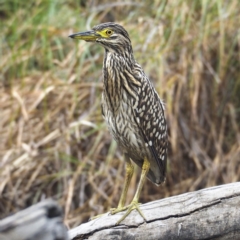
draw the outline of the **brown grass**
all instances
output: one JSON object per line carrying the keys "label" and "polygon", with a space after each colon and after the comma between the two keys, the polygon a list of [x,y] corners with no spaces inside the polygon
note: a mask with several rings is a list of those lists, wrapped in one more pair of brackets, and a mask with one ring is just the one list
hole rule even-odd
{"label": "brown grass", "polygon": [[[106,211],[111,207],[116,206],[120,195],[124,174],[124,164],[123,157],[116,144],[112,139],[101,116],[100,103],[102,85],[101,80],[101,70],[104,51],[98,46],[83,42],[75,42],[67,38],[69,34],[81,30],[85,30],[100,22],[115,21],[125,26],[131,37],[136,58],[153,81],[166,106],[166,112],[169,131],[169,149],[167,179],[166,184],[158,188],[148,181],[144,187],[141,198],[142,203],[189,191],[240,180],[240,90],[239,37],[240,5],[238,1],[171,1],[127,2],[117,1],[113,4],[109,4],[105,1],[80,1],[81,5],[77,5],[76,1],[63,2],[38,0],[31,6],[18,1],[2,3],[0,15],[2,23],[0,61],[0,107],[1,111],[0,126],[0,219],[8,215],[48,197],[56,199],[64,208],[66,224],[72,227],[88,220],[89,217]],[[133,197],[139,176],[135,173],[128,194],[128,202]]]}

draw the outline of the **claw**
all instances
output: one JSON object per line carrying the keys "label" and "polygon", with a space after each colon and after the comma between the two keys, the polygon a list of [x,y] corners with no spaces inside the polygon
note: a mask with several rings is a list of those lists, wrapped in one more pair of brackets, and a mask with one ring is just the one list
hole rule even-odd
{"label": "claw", "polygon": [[96,218],[102,217],[105,213],[104,214],[100,214],[92,217],[89,219],[90,221],[93,220],[98,219]]}
{"label": "claw", "polygon": [[110,209],[110,214],[114,214],[127,210],[125,214],[120,218],[121,219],[117,221],[116,225],[117,225],[125,219],[131,212],[131,210],[132,212],[135,208],[146,222],[147,221],[145,217],[139,207],[139,206],[141,203],[136,202],[138,201],[132,201],[130,205],[124,207],[118,208],[114,208]]}

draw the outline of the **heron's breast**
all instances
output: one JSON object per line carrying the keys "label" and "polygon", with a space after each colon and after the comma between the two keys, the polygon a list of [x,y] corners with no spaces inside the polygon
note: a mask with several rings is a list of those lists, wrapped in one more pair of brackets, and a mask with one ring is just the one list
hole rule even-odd
{"label": "heron's breast", "polygon": [[104,118],[112,135],[117,142],[122,147],[125,152],[132,150],[141,148],[143,143],[142,136],[138,127],[135,121],[134,114],[132,108],[131,103],[122,99],[121,100],[118,105],[118,108],[114,109],[115,110],[111,109],[107,102],[105,97],[103,93],[102,101],[103,107],[103,112]]}

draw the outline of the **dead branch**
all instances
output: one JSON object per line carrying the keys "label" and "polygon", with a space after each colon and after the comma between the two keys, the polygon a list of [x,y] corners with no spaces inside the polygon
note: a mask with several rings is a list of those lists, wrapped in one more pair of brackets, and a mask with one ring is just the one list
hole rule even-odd
{"label": "dead branch", "polygon": [[0,240],[62,240],[69,240],[66,228],[63,224],[62,219],[62,212],[60,208],[54,201],[50,200],[46,200],[17,213],[0,221]]}
{"label": "dead branch", "polygon": [[240,182],[208,188],[199,191],[191,192],[172,197],[167,198],[141,205],[141,209],[148,221],[144,222],[140,215],[134,210],[120,225],[115,226],[116,221],[121,217],[123,213],[119,213],[115,215],[105,214],[101,217],[81,225],[69,231],[70,239],[72,240],[89,239],[93,240],[124,239],[152,240],[159,239],[234,239],[240,239]]}

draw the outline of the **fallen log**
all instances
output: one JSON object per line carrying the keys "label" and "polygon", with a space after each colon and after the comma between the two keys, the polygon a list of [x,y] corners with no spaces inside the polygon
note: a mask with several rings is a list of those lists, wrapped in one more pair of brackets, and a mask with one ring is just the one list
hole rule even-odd
{"label": "fallen log", "polygon": [[[240,182],[218,186],[205,189],[151,202],[141,205],[141,208],[148,222],[144,222],[140,215],[135,210],[119,225],[114,225],[123,214],[122,212],[115,215],[105,214],[101,217],[79,226],[73,229],[68,232],[71,240],[84,239],[107,239],[137,239],[141,240],[166,239],[233,239],[240,240]],[[31,240],[35,239],[42,240],[68,240],[68,234],[62,222],[62,213],[60,208],[54,201],[49,200],[41,202],[0,221],[0,240]]]}
{"label": "fallen log", "polygon": [[46,200],[19,212],[0,221],[0,240],[69,240],[68,235],[66,227],[63,224],[62,213],[61,209],[57,204],[57,203],[51,200]]}
{"label": "fallen log", "polygon": [[223,240],[227,239],[240,240],[240,182],[228,184],[209,188],[159,200],[141,205],[140,207],[148,222],[144,222],[141,216],[135,210],[122,222],[116,226],[115,224],[121,217],[124,213],[119,213],[114,215],[104,214],[103,216],[83,224],[69,231],[70,240],[90,239],[88,240],[133,239],[143,240],[168,239],[219,239]]}

